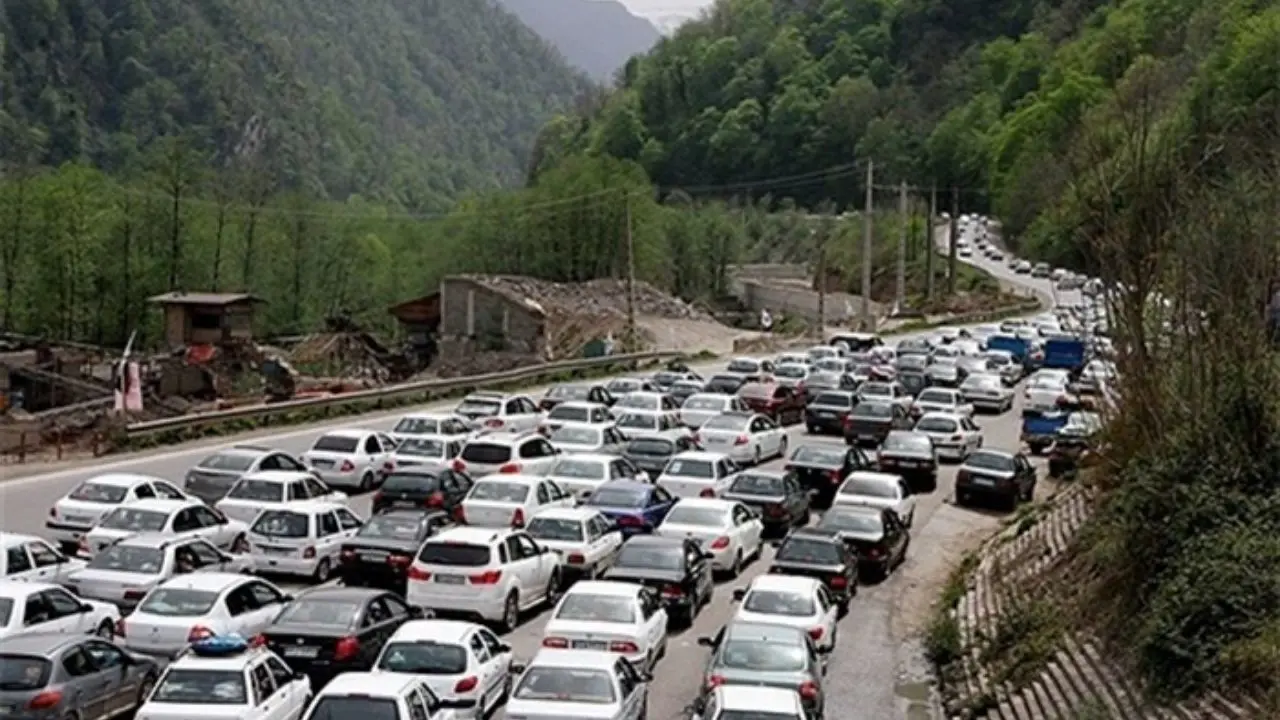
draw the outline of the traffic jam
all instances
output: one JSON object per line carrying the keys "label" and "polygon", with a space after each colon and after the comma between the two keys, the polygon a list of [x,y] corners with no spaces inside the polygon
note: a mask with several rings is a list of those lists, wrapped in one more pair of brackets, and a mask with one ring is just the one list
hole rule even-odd
{"label": "traffic jam", "polygon": [[[435,720],[500,716],[515,720],[649,717],[654,674],[670,653],[705,653],[696,695],[680,700],[688,715],[706,720],[808,720],[839,716],[827,702],[840,676],[827,673],[842,632],[858,620],[858,589],[890,577],[909,555],[919,502],[936,492],[954,496],[955,505],[1011,511],[1034,497],[1040,472],[1068,481],[1086,464],[1099,435],[1115,374],[1103,318],[1090,306],[888,341],[871,334],[839,334],[824,345],[770,357],[740,357],[700,373],[678,363],[650,375],[553,386],[540,396],[475,391],[449,411],[408,413],[386,431],[356,427],[323,430],[298,454],[265,443],[214,449],[178,479],[112,471],[87,478],[45,510],[42,535],[1,532],[0,633],[0,718],[88,718],[291,720]],[[1019,413],[1020,445],[988,445],[983,424]],[[694,638],[690,630],[713,603],[728,606],[728,623]],[[536,623],[542,628],[535,652],[516,652],[511,633]],[[955,486],[939,479],[950,465]]]}

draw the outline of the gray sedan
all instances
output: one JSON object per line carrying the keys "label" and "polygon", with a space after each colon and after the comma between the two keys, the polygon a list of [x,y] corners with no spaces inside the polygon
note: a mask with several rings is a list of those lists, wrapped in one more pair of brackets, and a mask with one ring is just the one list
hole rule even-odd
{"label": "gray sedan", "polygon": [[826,663],[825,651],[819,649],[803,630],[786,626],[738,621],[725,626],[714,638],[700,637],[697,644],[713,649],[704,673],[703,694],[695,702],[695,710],[700,710],[705,703],[707,693],[719,685],[733,685],[779,687],[799,690],[803,704],[813,718],[824,717],[824,700],[823,679]]}
{"label": "gray sedan", "polygon": [[97,637],[60,634],[35,634],[6,638],[0,653],[0,715],[17,720],[51,717],[64,718],[109,718],[129,715],[139,707],[153,688],[160,669],[153,661],[133,655],[111,642]]}

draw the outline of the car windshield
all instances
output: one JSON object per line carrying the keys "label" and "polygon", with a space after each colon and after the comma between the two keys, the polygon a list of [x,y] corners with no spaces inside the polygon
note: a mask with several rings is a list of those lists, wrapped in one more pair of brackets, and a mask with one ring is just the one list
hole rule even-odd
{"label": "car windshield", "polygon": [[355,453],[359,445],[360,438],[342,435],[323,435],[317,439],[311,449],[314,451],[325,452],[340,454],[350,454]]}
{"label": "car windshield", "polygon": [[663,522],[678,525],[689,525],[719,528],[725,526],[728,510],[724,508],[701,507],[677,504],[668,514]]}
{"label": "car windshield", "polygon": [[807,664],[806,649],[798,644],[787,644],[750,639],[731,639],[725,642],[716,663],[719,667],[761,672],[794,672],[804,670]]}
{"label": "car windshield", "polygon": [[880,534],[883,530],[881,517],[877,512],[853,511],[833,509],[823,515],[816,527],[820,528],[845,532]]}
{"label": "car windshield", "polygon": [[170,668],[165,674],[149,699],[149,702],[160,703],[202,705],[242,705],[247,702],[244,675],[241,670],[214,670]]}
{"label": "car windshield", "polygon": [[928,437],[917,433],[893,432],[886,437],[882,444],[882,450],[927,453],[932,452],[932,442]]}
{"label": "car windshield", "polygon": [[726,368],[727,372],[736,373],[752,374],[759,371],[760,367],[759,361],[750,359],[737,359],[730,362]]}
{"label": "car windshield", "polygon": [[607,671],[591,668],[576,668],[553,666],[533,666],[525,671],[513,695],[516,700],[552,701],[562,703],[612,704],[616,699],[613,678]]}
{"label": "car windshield", "polygon": [[281,502],[284,494],[284,484],[265,480],[241,479],[228,493],[226,498],[264,502]]}
{"label": "car windshield", "polygon": [[803,445],[794,452],[791,457],[792,462],[834,467],[843,465],[848,451],[812,445]]}
{"label": "car windshield", "polygon": [[892,499],[897,497],[897,488],[893,481],[856,477],[848,480],[840,490],[841,495],[871,497]]}
{"label": "car windshield", "polygon": [[527,524],[527,532],[536,539],[546,541],[579,542],[583,541],[583,530],[581,522],[577,520],[542,517],[535,517]]}
{"label": "car windshield", "polygon": [[955,404],[955,397],[950,392],[935,390],[923,390],[917,398],[918,402],[951,405]]}
{"label": "car windshield", "polygon": [[786,494],[786,483],[783,477],[753,473],[748,473],[738,476],[729,488],[729,493],[736,493],[756,495],[775,495]]}
{"label": "car windshield", "polygon": [[397,641],[387,643],[375,669],[398,673],[436,675],[452,675],[464,673],[468,665],[468,655],[466,649],[460,645],[430,641]]}
{"label": "car windshield", "polygon": [[124,500],[127,495],[129,488],[122,486],[90,482],[85,482],[79,486],[68,495],[69,499],[78,501],[105,504],[118,504]]}
{"label": "car windshield", "polygon": [[212,609],[219,596],[217,592],[178,588],[166,588],[162,587],[154,590],[145,598],[138,608],[138,612],[154,615],[170,617],[188,617],[204,615]]}
{"label": "car windshield", "polygon": [[779,377],[793,379],[804,379],[808,374],[808,368],[800,365],[779,365],[776,369],[774,374]]}
{"label": "car windshield", "polygon": [[321,695],[314,703],[306,714],[307,720],[349,720],[354,717],[363,720],[400,720],[403,716],[394,699],[354,695],[341,696],[333,695]]}
{"label": "car windshield", "polygon": [[635,601],[632,597],[581,592],[575,593],[571,592],[563,600],[555,615],[556,619],[565,620],[629,624],[635,621]]}
{"label": "car windshield", "polygon": [[674,476],[705,479],[715,479],[714,463],[707,460],[693,460],[685,458],[673,458],[664,470],[662,474]]}
{"label": "car windshield", "polygon": [[726,406],[727,401],[724,397],[704,396],[695,395],[688,398],[683,405],[683,409],[690,410],[713,410],[718,412]]}
{"label": "car windshield", "polygon": [[661,405],[661,400],[659,396],[641,393],[631,393],[620,398],[615,402],[615,407],[645,409],[658,409]]}
{"label": "car windshield", "polygon": [[586,502],[587,505],[599,507],[636,508],[644,506],[648,498],[648,491],[642,488],[622,487],[606,487],[600,488],[593,493]]}
{"label": "car windshield", "polygon": [[419,457],[445,458],[446,443],[442,440],[434,438],[412,438],[397,447],[395,454]]}
{"label": "car windshield", "polygon": [[481,567],[489,564],[491,555],[489,546],[485,546],[445,541],[447,542],[429,542],[423,545],[418,556],[418,561],[424,564],[431,565],[466,567]]}
{"label": "car windshield", "polygon": [[109,512],[100,522],[99,527],[106,529],[123,530],[134,532],[156,532],[164,529],[169,517],[167,513],[127,507],[122,507]]}
{"label": "car windshield", "polygon": [[222,452],[207,457],[198,463],[197,467],[201,469],[234,472],[243,472],[249,469],[258,456],[235,452]]}
{"label": "car windshield", "polygon": [[251,528],[251,532],[263,536],[283,538],[304,538],[309,536],[310,515],[286,510],[268,510],[259,514]]}
{"label": "car windshield", "polygon": [[751,418],[737,415],[722,414],[710,418],[701,428],[701,430],[720,430],[738,433],[745,432]]}
{"label": "car windshield", "polygon": [[471,417],[488,416],[497,415],[501,407],[501,402],[493,399],[473,398],[466,398],[457,406],[456,410],[457,414]]}
{"label": "car windshield", "polygon": [[11,654],[0,654],[0,692],[11,692],[35,690],[44,687],[48,682],[52,666],[50,662],[44,658],[25,655]]}
{"label": "car windshield", "polygon": [[414,417],[403,417],[393,428],[392,433],[410,435],[420,435],[435,434],[440,432],[440,424],[438,420],[434,418]]}
{"label": "car windshield", "polygon": [[475,484],[467,499],[507,503],[525,503],[532,486],[526,484],[498,481],[482,481]]}
{"label": "car windshield", "polygon": [[765,614],[803,617],[815,614],[814,602],[812,597],[797,593],[763,589],[761,590],[750,590],[743,602],[743,609],[747,611]]}
{"label": "car windshield", "polygon": [[818,372],[812,374],[807,378],[807,382],[810,386],[819,387],[838,387],[840,383],[840,374],[837,372]]}
{"label": "car windshield", "polygon": [[92,557],[87,566],[90,569],[155,575],[160,573],[164,564],[164,551],[158,548],[135,545],[114,544]]}
{"label": "car windshield", "polygon": [[650,414],[634,413],[628,413],[620,418],[616,423],[618,428],[626,428],[650,430],[658,429],[658,417]]}
{"label": "car windshield", "polygon": [[862,396],[879,397],[892,397],[892,391],[889,385],[881,383],[865,383],[859,391]]}
{"label": "car windshield", "polygon": [[607,386],[612,393],[616,395],[623,395],[632,392],[638,391],[644,386],[641,381],[631,378],[619,378],[611,381]]}
{"label": "car windshield", "polygon": [[342,629],[348,628],[361,611],[360,601],[331,599],[309,598],[303,596],[286,605],[284,609],[273,621],[278,624],[291,624]]}
{"label": "car windshield", "polygon": [[589,460],[567,457],[557,461],[548,475],[559,478],[591,480],[603,480],[606,476],[607,463],[596,460]]}
{"label": "car windshield", "polygon": [[858,404],[853,410],[852,414],[859,417],[872,418],[878,419],[892,417],[892,407],[888,404],[868,402],[864,402]]}
{"label": "car windshield", "polygon": [[586,386],[576,385],[560,385],[553,388],[547,392],[547,397],[566,401],[575,400],[584,400],[590,395],[590,388]]}
{"label": "car windshield", "polygon": [[957,421],[952,419],[940,417],[928,417],[926,416],[917,423],[915,429],[920,432],[950,434],[958,431],[959,425]]}
{"label": "car windshield", "polygon": [[684,567],[683,549],[678,546],[665,547],[650,545],[627,544],[623,546],[616,561],[616,567],[627,567],[641,569],[650,569],[674,571],[682,571]]}
{"label": "car windshield", "polygon": [[601,431],[596,429],[571,426],[563,426],[550,434],[549,441],[554,442],[583,445],[596,445],[601,443]]}
{"label": "car windshield", "polygon": [[1005,472],[1012,472],[1014,468],[1014,461],[1012,456],[983,451],[978,451],[970,454],[965,460],[964,466],[973,468]]}
{"label": "car windshield", "polygon": [[397,514],[376,514],[367,521],[356,533],[358,537],[400,540],[413,540],[418,537],[422,526],[422,521],[419,517]]}
{"label": "car windshield", "polygon": [[590,419],[590,409],[582,406],[570,405],[566,405],[562,404],[557,406],[549,412],[547,418],[551,420],[557,420],[571,422],[588,422]]}
{"label": "car windshield", "polygon": [[392,473],[386,476],[381,485],[380,489],[385,492],[430,492],[439,489],[439,480],[437,476],[414,468],[418,472],[406,472]]}
{"label": "car windshield", "polygon": [[673,454],[676,448],[673,441],[661,438],[640,438],[630,441],[627,446],[626,451],[628,454],[667,456]]}
{"label": "car windshield", "polygon": [[830,566],[842,564],[840,549],[835,543],[831,542],[801,537],[794,537],[789,539],[779,548],[774,561],[824,565]]}

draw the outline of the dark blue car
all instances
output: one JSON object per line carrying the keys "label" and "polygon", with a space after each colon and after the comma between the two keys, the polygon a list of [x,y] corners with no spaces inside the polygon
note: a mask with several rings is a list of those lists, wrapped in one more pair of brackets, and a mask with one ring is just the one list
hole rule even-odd
{"label": "dark blue car", "polygon": [[639,534],[648,534],[663,521],[677,500],[668,491],[658,486],[637,481],[608,481],[595,490],[584,504],[596,509],[617,523],[624,538]]}

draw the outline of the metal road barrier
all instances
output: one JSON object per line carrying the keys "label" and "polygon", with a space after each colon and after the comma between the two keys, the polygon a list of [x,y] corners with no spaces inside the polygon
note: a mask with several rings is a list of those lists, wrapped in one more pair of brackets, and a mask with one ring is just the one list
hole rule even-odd
{"label": "metal road barrier", "polygon": [[329,396],[292,400],[262,405],[258,404],[129,424],[126,428],[126,435],[131,438],[169,431],[192,429],[230,421],[262,418],[303,410],[337,407],[423,393],[444,392],[465,388],[479,388],[524,381],[533,382],[555,374],[604,367],[656,362],[684,357],[687,353],[671,351],[659,351],[616,355],[552,362],[487,374],[410,382]]}

